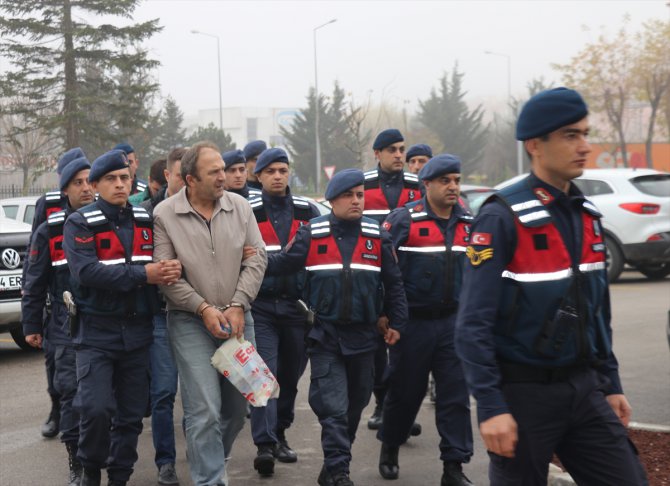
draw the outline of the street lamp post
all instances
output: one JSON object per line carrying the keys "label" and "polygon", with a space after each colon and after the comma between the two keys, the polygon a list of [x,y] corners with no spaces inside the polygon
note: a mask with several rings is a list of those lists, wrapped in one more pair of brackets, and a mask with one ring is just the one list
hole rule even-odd
{"label": "street lamp post", "polygon": [[220,46],[220,39],[218,35],[203,32],[196,30],[191,30],[191,34],[197,34],[212,37],[216,39],[217,43],[217,50],[218,72],[219,101],[219,126],[222,132],[223,131],[222,100],[222,88],[221,69]]}
{"label": "street lamp post", "polygon": [[316,192],[320,191],[321,183],[321,153],[319,129],[319,122],[320,116],[319,103],[320,99],[319,97],[318,80],[317,57],[317,31],[322,28],[337,21],[337,19],[331,19],[331,20],[318,26],[313,29],[314,62],[315,92],[315,131],[316,165]]}
{"label": "street lamp post", "polygon": [[[511,56],[507,54],[489,51],[485,51],[485,54],[504,57],[507,59],[507,85],[508,101],[508,105],[512,113],[512,119],[514,120],[516,116],[512,105],[511,88]],[[516,144],[517,152],[517,173],[522,175],[523,171],[523,165],[522,142],[517,140]]]}

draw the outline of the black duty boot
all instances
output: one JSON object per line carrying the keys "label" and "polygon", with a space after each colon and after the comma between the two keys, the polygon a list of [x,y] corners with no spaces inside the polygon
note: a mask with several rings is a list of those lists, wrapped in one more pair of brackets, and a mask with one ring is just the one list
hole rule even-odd
{"label": "black duty boot", "polygon": [[83,468],[76,456],[78,447],[76,442],[67,442],[65,444],[68,454],[69,475],[69,479],[68,486],[80,486]]}
{"label": "black duty boot", "polygon": [[60,401],[52,396],[51,398],[52,404],[51,410],[49,415],[45,423],[41,427],[41,435],[46,438],[52,438],[57,436],[59,432],[60,410]]}
{"label": "black duty boot", "polygon": [[337,473],[332,476],[333,480],[333,486],[354,486],[354,484],[351,480],[348,472],[341,471]]}
{"label": "black duty boot", "polygon": [[440,486],[475,486],[464,474],[462,470],[462,464],[458,462],[444,462],[443,471]]}
{"label": "black duty boot", "polygon": [[419,423],[415,422],[414,422],[411,427],[410,432],[410,436],[419,436],[422,432],[422,427]]}
{"label": "black duty boot", "polygon": [[108,486],[125,486],[127,485],[127,481],[117,480],[112,480],[111,478],[108,482]]}
{"label": "black duty boot", "polygon": [[298,458],[296,452],[289,446],[287,441],[285,437],[285,431],[280,429],[277,433],[278,441],[279,441],[275,449],[274,454],[275,458],[280,462],[285,463],[292,463],[296,462]]}
{"label": "black duty boot", "polygon": [[398,454],[399,450],[399,446],[393,446],[382,443],[379,461],[379,473],[384,479],[393,480],[398,478],[399,474]]}
{"label": "black duty boot", "polygon": [[274,454],[274,444],[262,444],[257,446],[257,455],[254,461],[254,469],[262,476],[272,476],[274,472],[275,459]]}
{"label": "black duty boot", "polygon": [[377,401],[374,411],[372,415],[369,419],[367,423],[368,429],[372,430],[376,430],[380,428],[382,421],[383,402]]}
{"label": "black duty boot", "polygon": [[318,485],[321,486],[333,486],[334,484],[332,476],[330,474],[326,468],[325,465],[323,465],[317,480]]}
{"label": "black duty boot", "polygon": [[101,474],[99,469],[92,469],[84,468],[82,474],[80,486],[100,486],[101,482]]}

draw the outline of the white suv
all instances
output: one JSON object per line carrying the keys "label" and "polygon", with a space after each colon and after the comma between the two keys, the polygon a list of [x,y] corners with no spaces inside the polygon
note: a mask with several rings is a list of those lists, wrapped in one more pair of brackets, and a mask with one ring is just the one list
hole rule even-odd
{"label": "white suv", "polygon": [[660,279],[670,274],[670,174],[650,169],[591,169],[585,170],[583,175],[574,181],[584,193],[602,213],[608,253],[608,274],[610,281],[616,280],[623,269],[624,263],[628,263],[649,278]]}
{"label": "white suv", "polygon": [[[626,262],[649,278],[654,279],[661,279],[670,274],[670,173],[649,169],[617,168],[619,169],[586,169],[581,177],[573,181],[589,199],[593,202],[603,215],[602,223],[606,234],[608,277],[611,282],[618,279]],[[521,175],[494,186],[498,190],[508,186],[526,175]]]}

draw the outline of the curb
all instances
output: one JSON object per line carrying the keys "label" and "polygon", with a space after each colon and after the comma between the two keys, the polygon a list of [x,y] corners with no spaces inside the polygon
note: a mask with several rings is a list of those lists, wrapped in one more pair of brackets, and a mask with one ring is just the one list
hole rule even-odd
{"label": "curb", "polygon": [[[557,466],[552,463],[549,464],[548,486],[576,486],[575,482],[572,478],[569,473],[563,471]],[[657,424],[651,424],[635,422],[630,422],[628,428],[633,429],[654,432],[666,432],[670,433],[670,426]]]}

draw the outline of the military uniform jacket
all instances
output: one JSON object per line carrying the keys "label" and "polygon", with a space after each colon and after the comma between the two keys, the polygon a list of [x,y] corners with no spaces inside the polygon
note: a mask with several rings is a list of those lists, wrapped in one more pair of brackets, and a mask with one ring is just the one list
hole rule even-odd
{"label": "military uniform jacket", "polygon": [[[588,364],[596,366],[611,382],[608,393],[621,393],[617,361],[611,351],[610,307],[606,273],[603,235],[596,208],[572,184],[568,195],[545,183],[532,174],[485,204],[473,224],[470,244],[468,248],[457,324],[456,343],[473,395],[478,399],[479,421],[508,411],[500,387],[500,376],[496,362],[503,361],[531,366],[551,368]],[[551,346],[543,346],[543,332],[566,301],[578,310],[580,321],[578,326],[564,326],[549,342]]]}
{"label": "military uniform jacket", "polygon": [[435,315],[445,315],[456,310],[461,285],[463,261],[469,240],[472,217],[459,205],[454,206],[450,218],[445,220],[436,216],[425,197],[418,201],[392,211],[383,226],[391,235],[398,257],[410,310],[434,311]]}
{"label": "military uniform jacket", "polygon": [[[275,275],[291,272],[307,267],[308,273],[305,294],[305,299],[316,308],[316,323],[308,336],[324,346],[348,355],[376,350],[378,333],[374,322],[370,322],[373,313],[378,316],[379,304],[374,310],[360,298],[366,296],[371,299],[383,298],[384,309],[389,317],[391,327],[398,330],[401,334],[405,331],[407,319],[407,305],[400,272],[389,235],[372,220],[365,218],[352,221],[342,220],[332,214],[314,219],[309,224],[299,228],[295,237],[280,254],[271,255],[268,261],[268,274]],[[367,272],[367,277],[354,280],[352,270]],[[359,285],[356,289],[357,295],[346,291],[347,285]],[[383,297],[378,296],[378,284],[376,278],[383,284]],[[357,314],[366,316],[366,322],[353,322],[358,320]],[[341,297],[348,293],[351,300],[346,302]],[[329,298],[327,294],[328,287],[334,294]],[[340,316],[352,322],[338,321]],[[350,278],[350,283],[343,282],[345,278]]]}
{"label": "military uniform jacket", "polygon": [[417,175],[407,172],[387,173],[383,171],[379,167],[364,173],[365,179],[364,187],[365,191],[365,208],[363,212],[364,216],[370,217],[381,223],[391,211],[397,207],[401,207],[410,202],[420,199],[421,194]]}

